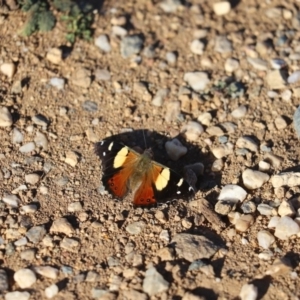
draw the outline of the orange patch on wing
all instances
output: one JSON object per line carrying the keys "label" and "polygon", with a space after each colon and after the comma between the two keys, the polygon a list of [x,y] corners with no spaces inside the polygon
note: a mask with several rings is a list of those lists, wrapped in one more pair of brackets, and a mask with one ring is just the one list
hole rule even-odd
{"label": "orange patch on wing", "polygon": [[137,159],[137,155],[131,152],[129,152],[124,163],[123,164],[120,170],[110,177],[108,181],[108,187],[110,191],[114,196],[118,198],[122,198],[127,194],[128,190],[128,181],[130,177],[134,171],[134,165]]}
{"label": "orange patch on wing", "polygon": [[133,204],[139,206],[147,206],[156,204],[156,201],[153,188],[150,181],[145,182],[147,183],[143,182],[136,192],[134,197]]}

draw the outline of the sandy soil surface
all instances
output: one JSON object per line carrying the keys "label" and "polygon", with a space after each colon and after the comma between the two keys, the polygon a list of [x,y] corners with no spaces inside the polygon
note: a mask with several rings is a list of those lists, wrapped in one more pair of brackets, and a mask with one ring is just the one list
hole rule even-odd
{"label": "sandy soil surface", "polygon": [[[288,171],[297,176],[299,161],[299,140],[293,125],[293,116],[298,106],[300,92],[297,72],[300,58],[299,37],[299,3],[295,1],[235,1],[217,6],[211,1],[107,1],[95,12],[94,37],[98,43],[79,40],[72,46],[66,42],[63,27],[59,23],[50,33],[37,33],[27,38],[17,35],[27,16],[21,10],[11,11],[4,4],[0,9],[0,106],[0,142],[0,299],[48,299],[53,291],[53,299],[208,299],[238,299],[243,286],[242,299],[300,299],[300,263],[299,223],[299,183],[275,186],[272,176]],[[183,199],[154,208],[133,208],[131,194],[122,201],[115,200],[103,190],[101,183],[102,169],[100,160],[94,153],[94,143],[112,135],[121,141],[124,134],[129,137],[129,146],[155,147],[156,159],[180,172],[186,164],[203,162],[204,171],[197,184],[199,189],[191,201]],[[176,162],[169,160],[163,143],[177,136],[189,152]],[[234,202],[237,191],[231,193],[227,203],[219,203],[218,198],[223,188],[231,183],[246,191],[245,197]],[[278,214],[276,221],[286,216],[292,223],[281,229],[286,236],[282,238],[268,222]],[[246,169],[259,170],[263,173],[251,173],[248,183],[244,175]],[[138,43],[126,44],[126,37],[137,37]],[[143,130],[150,143],[144,146]],[[259,243],[258,234],[267,232]],[[33,270],[29,275],[21,269]],[[285,233],[295,229],[293,236]]]}

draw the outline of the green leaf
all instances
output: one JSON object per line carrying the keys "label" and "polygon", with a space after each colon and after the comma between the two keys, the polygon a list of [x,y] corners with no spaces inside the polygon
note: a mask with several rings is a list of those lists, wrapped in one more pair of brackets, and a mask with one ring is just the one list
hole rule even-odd
{"label": "green leaf", "polygon": [[52,30],[54,26],[56,21],[55,17],[51,11],[47,10],[48,11],[44,10],[40,12],[38,16],[38,26],[40,31],[45,32]]}

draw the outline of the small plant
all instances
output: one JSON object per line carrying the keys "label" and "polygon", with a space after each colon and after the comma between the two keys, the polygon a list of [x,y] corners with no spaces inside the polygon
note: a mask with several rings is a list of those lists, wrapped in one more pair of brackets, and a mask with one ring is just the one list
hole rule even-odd
{"label": "small plant", "polygon": [[92,31],[91,27],[94,19],[93,16],[93,6],[87,3],[88,1],[81,2],[81,5],[74,0],[17,0],[23,11],[28,12],[28,15],[26,23],[21,31],[21,35],[28,36],[37,31],[48,31],[52,30],[57,20],[56,19],[51,9],[56,9],[61,15],[61,19],[66,25],[66,29],[67,33],[66,38],[69,42],[74,43],[77,38],[88,40],[90,40],[92,36]]}
{"label": "small plant", "polygon": [[91,24],[92,26],[93,20],[92,5],[85,3],[81,6],[74,1],[68,0],[63,1],[61,0],[54,0],[53,4],[55,8],[63,13],[61,17],[62,21],[66,22],[67,33],[66,38],[69,42],[74,43],[76,39],[76,37],[87,40],[90,40],[92,35]]}
{"label": "small plant", "polygon": [[28,15],[26,23],[21,31],[21,35],[28,36],[36,31],[40,31],[44,32],[52,30],[54,26],[56,21],[55,17],[50,9],[49,3],[45,0],[27,0],[19,2],[23,11],[28,12]]}

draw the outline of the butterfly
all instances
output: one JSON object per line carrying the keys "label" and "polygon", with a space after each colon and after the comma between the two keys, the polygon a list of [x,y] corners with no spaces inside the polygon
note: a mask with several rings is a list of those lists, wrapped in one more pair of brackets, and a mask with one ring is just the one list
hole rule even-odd
{"label": "butterfly", "polygon": [[103,169],[102,183],[108,192],[118,199],[122,199],[127,195],[129,191],[133,192],[133,202],[134,206],[153,206],[159,203],[163,203],[171,200],[185,198],[191,198],[195,193],[194,188],[182,177],[174,171],[167,167],[153,160],[153,153],[151,149],[146,149],[142,154],[120,143],[105,139],[95,144],[95,153],[99,156],[102,161]]}

